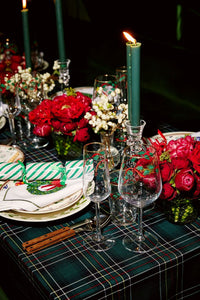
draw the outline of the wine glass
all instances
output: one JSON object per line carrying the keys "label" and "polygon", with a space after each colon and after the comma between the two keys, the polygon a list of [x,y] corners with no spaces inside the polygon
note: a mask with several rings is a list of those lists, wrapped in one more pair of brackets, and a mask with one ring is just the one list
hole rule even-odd
{"label": "wine glass", "polygon": [[38,91],[37,97],[31,98],[28,97],[27,99],[23,100],[22,101],[22,110],[26,124],[26,136],[28,141],[27,144],[28,147],[36,149],[40,149],[45,147],[48,146],[49,142],[45,137],[41,137],[34,134],[33,132],[34,126],[29,120],[29,113],[39,105],[44,98],[43,95],[43,91],[39,92]]}
{"label": "wine glass", "polygon": [[106,157],[106,149],[104,144],[98,142],[95,142],[84,145],[83,152],[83,157],[84,161],[83,168],[83,192],[84,196],[90,200],[95,203],[96,221],[96,231],[87,237],[84,242],[87,248],[97,251],[101,251],[110,249],[115,243],[114,239],[108,235],[103,236],[101,232],[100,221],[100,203],[107,198],[110,194],[111,190],[109,174],[107,158]]}
{"label": "wine glass", "polygon": [[138,209],[138,229],[137,234],[133,234],[126,236],[123,240],[123,244],[126,249],[139,253],[143,253],[148,251],[156,247],[157,241],[157,237],[147,231],[143,232],[143,226],[142,222],[143,208],[148,205],[155,201],[159,196],[161,192],[162,186],[161,177],[159,168],[158,157],[155,149],[150,145],[139,142],[136,148],[135,144],[125,147],[120,170],[118,185],[118,189],[120,194],[124,199],[126,201]]}
{"label": "wine glass", "polygon": [[121,66],[116,69],[116,75],[118,86],[119,87],[121,91],[120,96],[120,103],[123,103],[127,104],[127,73],[127,67],[125,66]]}
{"label": "wine glass", "polygon": [[3,96],[1,92],[0,95],[0,110],[3,115],[8,118],[10,131],[11,132],[12,144],[14,147],[18,147],[16,139],[15,116],[16,117],[21,111],[21,103],[17,92],[14,96],[14,94],[7,94]]}
{"label": "wine glass", "polygon": [[100,75],[95,78],[94,82],[94,86],[93,95],[92,99],[98,102],[98,98],[99,98],[103,95],[107,97],[108,97],[109,102],[113,104],[117,111],[118,106],[120,103],[120,95],[121,91],[120,90],[118,87],[117,81],[117,77],[114,75],[106,74],[104,75]]}

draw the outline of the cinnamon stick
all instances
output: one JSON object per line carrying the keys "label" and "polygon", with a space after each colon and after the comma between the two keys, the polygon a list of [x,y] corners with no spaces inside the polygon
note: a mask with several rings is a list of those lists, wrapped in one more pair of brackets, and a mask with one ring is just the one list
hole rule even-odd
{"label": "cinnamon stick", "polygon": [[46,234],[23,243],[22,246],[25,251],[30,254],[48,247],[59,242],[64,240],[75,235],[75,230],[71,229],[68,227],[64,227],[62,228],[57,230]]}

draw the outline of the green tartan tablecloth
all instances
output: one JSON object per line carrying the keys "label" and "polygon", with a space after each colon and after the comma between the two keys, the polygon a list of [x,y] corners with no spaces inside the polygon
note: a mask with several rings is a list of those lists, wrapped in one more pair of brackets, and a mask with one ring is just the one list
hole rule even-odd
{"label": "green tartan tablecloth", "polygon": [[[15,222],[0,217],[0,247],[29,281],[42,299],[58,299],[62,300],[71,299],[110,299],[114,300],[121,299],[163,299],[198,299],[200,292],[200,217],[192,224],[183,226],[171,224],[167,221],[162,213],[155,209],[147,210],[144,214],[144,230],[148,225],[148,230],[158,236],[159,242],[158,247],[152,251],[145,254],[136,254],[128,251],[123,247],[122,242],[124,235],[136,229],[136,224],[126,227],[118,227],[111,223],[104,229],[104,234],[111,233],[116,239],[116,245],[111,249],[105,252],[91,252],[82,245],[87,233],[82,233],[34,254],[28,255],[22,250],[22,243],[33,238],[70,224],[77,222],[81,219],[94,215],[94,209],[92,203],[82,211],[72,216],[58,221],[48,223],[35,223]],[[51,149],[26,151],[26,161],[58,161],[55,151]],[[108,211],[109,207],[106,201],[102,206],[103,211]],[[30,292],[30,299],[35,299],[32,295]]]}

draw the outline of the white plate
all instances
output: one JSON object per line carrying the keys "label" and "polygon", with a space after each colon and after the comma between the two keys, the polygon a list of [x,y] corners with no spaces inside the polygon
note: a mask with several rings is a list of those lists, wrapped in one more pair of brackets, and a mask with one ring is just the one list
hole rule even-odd
{"label": "white plate", "polygon": [[90,200],[86,199],[82,196],[81,199],[77,201],[74,205],[71,206],[66,209],[64,209],[46,214],[29,214],[13,211],[0,212],[0,216],[10,220],[26,222],[46,222],[53,221],[65,218],[74,215],[74,214],[79,212],[88,206],[90,202]]}
{"label": "white plate", "polygon": [[22,162],[24,161],[25,157],[23,152],[19,149],[11,146],[5,145],[0,145],[0,162],[17,162],[18,160]]}
{"label": "white plate", "polygon": [[[187,135],[191,135],[195,132],[187,131],[182,131],[178,132],[173,132],[163,133],[163,134],[166,138],[168,142],[172,140],[177,140],[177,139],[185,137]],[[158,139],[159,141],[163,139],[162,138],[160,135],[156,135],[151,138],[152,139]]]}
{"label": "white plate", "polygon": [[[25,214],[37,215],[38,214],[45,214],[54,212],[65,209],[71,206],[77,202],[83,195],[82,189],[75,193],[65,198],[55,202],[37,210],[32,212],[28,211],[20,210],[22,209],[15,210],[13,211],[19,212]],[[3,185],[1,180],[0,183],[0,190],[2,189],[6,190],[11,187],[18,185],[23,183],[19,181],[6,181]]]}
{"label": "white plate", "polygon": [[77,87],[73,89],[76,91],[78,91],[84,94],[86,94],[92,96],[93,94],[93,87],[87,86],[89,87]]}
{"label": "white plate", "polygon": [[6,122],[6,118],[3,116],[1,116],[0,119],[0,129],[1,129],[5,126]]}

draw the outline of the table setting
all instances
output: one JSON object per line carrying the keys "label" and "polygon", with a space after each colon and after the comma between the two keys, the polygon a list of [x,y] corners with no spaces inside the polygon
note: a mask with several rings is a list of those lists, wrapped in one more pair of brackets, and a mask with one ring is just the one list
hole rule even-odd
{"label": "table setting", "polygon": [[[66,58],[62,18],[62,6],[60,0],[55,0],[55,7],[59,58],[55,60],[51,72],[45,72],[47,67],[43,58],[43,53],[34,52],[34,62],[37,67],[33,67],[33,55],[31,57],[27,2],[23,1],[22,16],[25,56],[14,71],[5,73],[0,79],[0,111],[1,115],[0,142],[0,245],[1,263],[6,270],[16,270],[16,282],[12,280],[16,292],[25,295],[25,299],[112,299],[196,299],[200,293],[199,275],[200,221],[200,132],[184,131],[176,131],[166,132],[159,128],[154,136],[144,136],[144,128],[149,125],[143,118],[140,102],[140,52],[142,44],[127,32],[123,32],[123,37],[126,41],[126,66],[116,67],[115,74],[99,74],[94,80],[93,86],[70,87],[70,59]],[[5,271],[0,279],[8,278],[9,271]],[[25,288],[19,292],[17,286],[24,284]]]}

